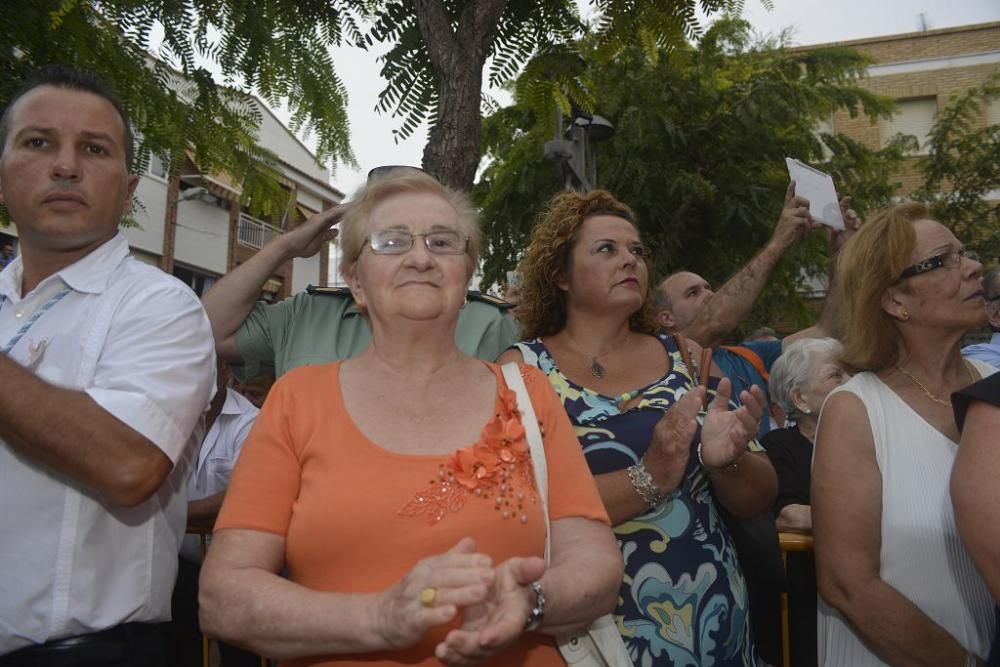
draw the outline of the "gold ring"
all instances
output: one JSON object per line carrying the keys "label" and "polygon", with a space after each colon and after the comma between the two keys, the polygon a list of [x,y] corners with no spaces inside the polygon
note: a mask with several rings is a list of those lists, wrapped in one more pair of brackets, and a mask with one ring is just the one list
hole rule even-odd
{"label": "gold ring", "polygon": [[422,605],[426,607],[432,607],[434,606],[437,594],[437,589],[432,587],[428,587],[423,589],[422,589],[419,595],[419,599]]}

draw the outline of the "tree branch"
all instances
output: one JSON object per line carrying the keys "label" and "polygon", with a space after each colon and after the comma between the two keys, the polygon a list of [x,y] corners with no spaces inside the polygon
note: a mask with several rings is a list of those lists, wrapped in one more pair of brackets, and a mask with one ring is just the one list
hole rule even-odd
{"label": "tree branch", "polygon": [[441,0],[414,0],[414,7],[417,25],[433,65],[440,75],[450,75],[454,65],[456,55],[461,48],[456,33],[452,30],[450,18]]}
{"label": "tree branch", "polygon": [[497,32],[500,20],[507,6],[507,0],[473,0],[466,4],[459,19],[458,33],[462,42],[471,52],[468,56],[479,62],[484,63]]}

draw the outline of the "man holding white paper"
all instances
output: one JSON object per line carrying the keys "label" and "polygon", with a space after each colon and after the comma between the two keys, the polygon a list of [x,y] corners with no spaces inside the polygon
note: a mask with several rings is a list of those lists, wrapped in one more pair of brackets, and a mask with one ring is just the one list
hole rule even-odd
{"label": "man holding white paper", "polygon": [[[771,238],[758,254],[732,276],[716,293],[700,275],[685,271],[676,272],[663,280],[657,289],[656,300],[657,320],[667,333],[681,333],[702,345],[716,348],[713,359],[734,383],[734,391],[748,389],[754,383],[766,389],[766,377],[771,365],[780,354],[784,343],[805,337],[834,335],[835,319],[832,299],[827,298],[816,325],[776,341],[757,341],[728,348],[719,347],[726,337],[745,319],[778,262],[787,250],[819,224],[810,214],[810,200],[797,194],[797,182],[791,181],[786,191],[784,206]],[[842,232],[831,228],[830,238],[831,256],[835,257],[839,250],[860,224],[857,214],[848,208],[849,198],[845,197],[839,203],[845,228]],[[759,435],[766,433],[771,428],[765,414]],[[834,286],[831,265],[830,290]]]}
{"label": "man holding white paper", "polygon": [[828,226],[832,229],[841,231],[846,229],[844,217],[835,189],[832,177],[828,174],[812,167],[794,158],[786,157],[786,163],[791,181],[795,184],[796,192],[808,201],[809,214],[815,221]]}
{"label": "man holding white paper", "polygon": [[[693,272],[677,272],[667,277],[657,289],[656,300],[657,319],[667,333],[681,333],[702,345],[713,347],[713,360],[733,384],[734,396],[756,384],[766,392],[768,375],[772,364],[781,354],[784,342],[805,337],[831,335],[835,318],[832,298],[827,298],[816,326],[803,330],[781,340],[752,341],[725,347],[719,345],[747,315],[779,260],[790,247],[819,225],[810,213],[810,201],[797,192],[797,183],[793,180],[787,188],[783,208],[771,238],[761,251],[725,283],[717,292],[713,292],[708,282]],[[782,570],[773,518],[768,512],[748,520],[724,519],[734,537],[750,595],[751,613],[758,652],[766,661],[777,664],[780,652],[780,637],[775,620],[778,616],[777,599],[771,595]],[[840,202],[847,230],[830,230],[831,256],[835,255],[861,222],[854,211],[847,209],[848,198]],[[765,412],[759,426],[758,439],[772,429],[769,415]],[[833,286],[833,277],[831,269],[829,297]]]}

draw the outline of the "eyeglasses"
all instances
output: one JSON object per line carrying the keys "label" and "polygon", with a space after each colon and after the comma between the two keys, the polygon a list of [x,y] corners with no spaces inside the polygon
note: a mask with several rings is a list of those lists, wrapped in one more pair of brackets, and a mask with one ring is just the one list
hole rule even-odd
{"label": "eyeglasses", "polygon": [[963,258],[969,259],[973,261],[979,261],[979,255],[975,251],[963,249],[957,252],[949,252],[936,255],[921,261],[905,269],[900,275],[899,280],[915,276],[940,268],[946,268],[951,269],[959,267]]}
{"label": "eyeglasses", "polygon": [[439,255],[460,255],[466,253],[469,241],[469,237],[452,230],[441,230],[418,234],[414,234],[406,230],[396,229],[388,229],[375,232],[364,240],[375,254],[397,255],[406,253],[413,247],[414,237],[422,237],[428,252]]}

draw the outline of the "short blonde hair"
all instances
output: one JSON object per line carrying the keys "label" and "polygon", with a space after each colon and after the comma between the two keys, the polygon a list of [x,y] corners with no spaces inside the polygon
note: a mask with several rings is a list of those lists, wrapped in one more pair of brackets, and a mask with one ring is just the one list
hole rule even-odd
{"label": "short blonde hair", "polygon": [[478,265],[481,240],[476,211],[468,196],[442,184],[430,175],[416,168],[401,167],[390,170],[383,175],[371,178],[354,193],[340,222],[338,240],[341,250],[340,274],[346,278],[352,273],[365,244],[365,240],[369,233],[372,210],[379,204],[396,195],[414,193],[427,193],[439,196],[455,210],[459,232],[469,238],[467,253],[469,261],[468,277],[470,278]]}
{"label": "short blonde hair", "polygon": [[[852,369],[877,371],[896,364],[898,360],[899,333],[895,319],[883,310],[882,302],[887,290],[898,283],[900,275],[910,263],[917,239],[913,222],[929,218],[929,209],[922,204],[910,202],[901,204],[879,211],[867,221],[842,250],[838,262],[837,276],[842,324],[843,363]],[[904,283],[899,289],[908,290]]]}
{"label": "short blonde hair", "polygon": [[[567,315],[566,294],[558,285],[569,275],[571,251],[576,243],[579,230],[587,219],[604,214],[621,218],[638,228],[635,215],[629,207],[604,190],[596,190],[588,193],[566,191],[555,196],[541,213],[533,230],[529,247],[519,266],[521,285],[519,313],[518,318],[522,327],[522,336],[527,339],[553,335],[564,328]],[[657,331],[648,287],[642,308],[630,317],[630,328],[636,332],[653,334]]]}

